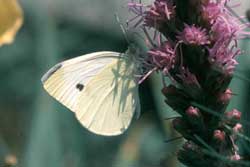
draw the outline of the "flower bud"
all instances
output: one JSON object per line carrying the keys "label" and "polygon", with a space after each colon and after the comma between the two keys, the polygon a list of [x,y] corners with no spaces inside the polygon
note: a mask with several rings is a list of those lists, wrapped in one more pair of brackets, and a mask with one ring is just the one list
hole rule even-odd
{"label": "flower bud", "polygon": [[238,134],[242,132],[243,132],[243,128],[242,124],[238,123],[232,128],[233,133],[232,136],[233,140],[237,140],[238,138]]}
{"label": "flower bud", "polygon": [[199,147],[194,143],[190,141],[186,142],[185,142],[183,146],[181,147],[188,152],[193,151],[199,152],[197,151],[199,151]]}
{"label": "flower bud", "polygon": [[226,91],[224,92],[220,94],[219,93],[218,101],[224,104],[227,104],[230,100],[232,96],[232,93],[231,89],[227,88],[229,89],[224,90]]}
{"label": "flower bud", "polygon": [[213,136],[213,137],[216,141],[220,141],[221,142],[225,141],[225,132],[220,130],[215,130]]}
{"label": "flower bud", "polygon": [[200,161],[194,161],[197,160],[206,158],[203,156],[205,156],[199,146],[192,142],[193,141],[189,141],[185,143],[182,147],[177,153],[178,159],[183,162],[187,161],[192,162],[192,166],[200,166],[202,165],[198,162]]}
{"label": "flower bud", "polygon": [[191,118],[196,118],[200,117],[200,114],[199,109],[192,106],[190,106],[186,111],[187,116]]}
{"label": "flower bud", "polygon": [[238,123],[233,127],[233,132],[236,133],[242,132],[243,131],[243,127],[242,124]]}
{"label": "flower bud", "polygon": [[183,148],[186,150],[192,150],[194,147],[192,142],[186,142],[185,144],[184,142]]}
{"label": "flower bud", "polygon": [[236,161],[240,160],[241,159],[240,155],[236,154],[230,157],[232,158],[229,159]]}
{"label": "flower bud", "polygon": [[203,118],[199,109],[192,106],[190,106],[190,108],[189,106],[187,110],[186,108],[185,114],[187,118],[190,125],[191,125],[192,129],[195,129],[196,132],[202,132],[200,133],[204,132],[205,128],[205,127],[204,123]]}
{"label": "flower bud", "polygon": [[226,118],[230,120],[240,120],[241,118],[241,112],[236,109],[234,109],[231,111],[226,113]]}

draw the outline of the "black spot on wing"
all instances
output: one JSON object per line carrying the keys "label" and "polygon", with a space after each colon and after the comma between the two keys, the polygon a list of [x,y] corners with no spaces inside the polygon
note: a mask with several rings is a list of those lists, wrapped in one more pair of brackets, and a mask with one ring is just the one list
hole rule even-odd
{"label": "black spot on wing", "polygon": [[80,91],[82,91],[84,89],[84,85],[79,83],[76,85],[76,88]]}
{"label": "black spot on wing", "polygon": [[42,83],[46,82],[48,79],[49,78],[59,69],[62,67],[62,64],[60,63],[58,64],[53,67],[46,73],[45,73],[41,79]]}

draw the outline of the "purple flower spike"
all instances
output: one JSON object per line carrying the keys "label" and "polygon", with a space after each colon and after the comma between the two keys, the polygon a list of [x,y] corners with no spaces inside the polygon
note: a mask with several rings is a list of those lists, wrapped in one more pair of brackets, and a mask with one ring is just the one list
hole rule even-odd
{"label": "purple flower spike", "polygon": [[240,27],[238,23],[237,25],[237,22],[230,21],[230,20],[223,17],[219,17],[212,26],[211,29],[213,33],[212,32],[214,41],[215,40],[219,40],[223,38],[233,39],[237,39],[237,33],[240,32]]}
{"label": "purple flower spike", "polygon": [[[166,103],[181,116],[173,120],[173,128],[183,136],[187,141],[177,154],[178,160],[188,167],[195,167],[206,166],[215,167],[219,166],[224,167],[242,166],[233,161],[243,162],[244,157],[242,157],[238,154],[239,150],[236,142],[245,128],[240,124],[241,112],[235,109],[226,113],[227,106],[232,98],[233,92],[228,88],[233,76],[234,70],[237,64],[236,57],[242,53],[238,45],[240,39],[250,37],[250,23],[245,21],[244,17],[237,15],[232,8],[239,6],[239,1],[234,4],[228,2],[231,0],[154,0],[154,3],[148,6],[142,4],[140,0],[135,4],[135,0],[128,4],[130,9],[136,16],[131,21],[136,19],[135,27],[139,25],[146,37],[145,44],[148,44],[146,59],[145,64],[149,66],[150,71],[145,75],[142,80],[150,75],[153,71],[162,72],[163,78],[167,77],[172,81],[168,86],[163,79],[164,87],[161,92],[164,94]],[[216,154],[209,155],[205,152],[209,146]],[[213,156],[217,154],[223,156],[226,161]],[[218,115],[223,115],[223,117],[218,117]]]}
{"label": "purple flower spike", "polygon": [[212,35],[213,40],[216,41],[221,39],[222,38],[229,38],[232,40],[236,40],[244,38],[249,37],[250,33],[244,29],[249,28],[249,24],[247,23],[241,23],[240,19],[235,17],[233,13],[232,14],[230,10],[228,10],[225,4],[229,1],[227,0],[221,0],[216,3],[212,2],[208,3],[208,5],[207,6],[203,6],[202,15],[204,15],[203,18],[204,20],[208,19],[211,25]]}
{"label": "purple flower spike", "polygon": [[215,140],[222,142],[226,141],[225,140],[225,132],[220,130],[215,130],[214,132],[214,136],[213,136]]}
{"label": "purple flower spike", "polygon": [[134,27],[136,27],[142,23],[144,26],[149,27],[159,28],[162,24],[170,20],[174,17],[175,13],[175,6],[173,6],[173,4],[172,0],[155,0],[154,4],[147,6],[144,5],[139,1],[140,2],[136,2],[133,0],[132,1],[128,3],[128,5],[129,11],[130,11],[135,14],[135,17],[127,21],[129,22],[133,22],[135,21]]}
{"label": "purple flower spike", "polygon": [[175,8],[171,0],[155,0],[154,4],[151,6],[150,6],[149,10],[146,11],[145,14],[144,22],[145,26],[152,27],[158,27],[163,23],[170,20],[175,14]]}
{"label": "purple flower spike", "polygon": [[205,45],[210,43],[209,38],[207,35],[206,30],[199,27],[197,27],[194,25],[190,26],[186,24],[182,32],[179,32],[177,38],[178,39],[188,45]]}
{"label": "purple flower spike", "polygon": [[222,12],[224,8],[224,7],[225,6],[220,3],[209,2],[207,3],[202,5],[201,8],[201,15],[203,19],[204,20],[211,24],[213,24],[215,21],[219,16]]}
{"label": "purple flower spike", "polygon": [[229,88],[225,90],[225,92],[219,94],[218,99],[218,101],[223,103],[224,104],[228,103],[232,97],[232,93],[233,94],[231,90],[231,88],[230,90]]}
{"label": "purple flower spike", "polygon": [[208,58],[211,64],[212,64],[221,70],[226,74],[227,74],[231,75],[233,72],[235,68],[235,67],[238,63],[235,59],[235,57],[241,53],[240,49],[238,49],[234,50],[234,47],[230,48],[229,49],[230,39],[229,41],[225,39],[226,40],[220,40],[215,43],[213,47],[214,48],[209,49],[209,58]]}
{"label": "purple flower spike", "polygon": [[170,44],[169,42],[166,42],[157,48],[154,48],[148,51],[148,53],[151,57],[152,63],[160,69],[161,69],[167,74],[170,69],[174,66],[175,58],[175,53],[173,48]]}
{"label": "purple flower spike", "polygon": [[237,154],[230,157],[232,158],[229,159],[236,161],[240,160],[241,159],[240,155]]}
{"label": "purple flower spike", "polygon": [[200,117],[200,113],[199,109],[192,106],[191,106],[186,110],[186,114],[190,117],[191,117],[195,118]]}

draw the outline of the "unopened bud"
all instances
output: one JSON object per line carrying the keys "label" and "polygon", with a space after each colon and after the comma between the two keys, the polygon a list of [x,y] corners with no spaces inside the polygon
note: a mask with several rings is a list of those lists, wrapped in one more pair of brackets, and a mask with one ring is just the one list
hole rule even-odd
{"label": "unopened bud", "polygon": [[234,109],[231,111],[226,113],[226,117],[230,120],[240,120],[241,118],[241,112],[236,109]]}
{"label": "unopened bud", "polygon": [[190,124],[192,129],[195,129],[196,132],[203,132],[205,130],[205,126],[201,113],[199,109],[192,106],[190,106],[190,108],[189,106],[187,110],[186,108],[185,114],[189,123]]}
{"label": "unopened bud", "polygon": [[225,132],[220,130],[215,130],[213,136],[214,139],[221,142],[225,141]]}
{"label": "unopened bud", "polygon": [[184,149],[187,150],[192,150],[193,148],[193,144],[190,142],[186,142],[183,146]]}
{"label": "unopened bud", "polygon": [[191,141],[187,141],[189,142],[186,142],[183,146],[177,153],[178,159],[182,161],[182,160],[184,161],[192,159],[191,160],[203,159],[205,158],[203,153],[200,147],[192,142]]}
{"label": "unopened bud", "polygon": [[185,145],[182,146],[184,150],[188,151],[189,153],[192,149],[193,151],[198,150],[198,146],[192,142],[190,141],[187,142],[183,144]]}
{"label": "unopened bud", "polygon": [[243,131],[243,127],[242,124],[238,123],[233,127],[233,132],[238,133]]}
{"label": "unopened bud", "polygon": [[192,106],[190,106],[186,111],[187,116],[191,117],[192,118],[196,118],[200,117],[200,114],[199,109]]}
{"label": "unopened bud", "polygon": [[218,95],[220,96],[218,98],[219,102],[220,102],[224,104],[228,103],[232,97],[232,93],[231,89],[227,88],[229,89],[226,89],[226,91]]}
{"label": "unopened bud", "polygon": [[237,154],[230,157],[232,158],[229,159],[236,161],[240,160],[241,159],[240,155]]}

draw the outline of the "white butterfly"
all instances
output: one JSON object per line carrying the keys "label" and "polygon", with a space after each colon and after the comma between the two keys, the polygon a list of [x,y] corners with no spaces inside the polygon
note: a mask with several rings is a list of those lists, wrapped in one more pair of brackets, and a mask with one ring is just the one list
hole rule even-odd
{"label": "white butterfly", "polygon": [[132,119],[135,112],[140,113],[140,105],[138,91],[138,86],[135,75],[137,69],[133,59],[133,55],[128,52],[124,54],[115,52],[96,52],[65,61],[54,66],[42,77],[42,82],[44,87],[50,95],[57,99],[60,102],[74,112],[76,117],[84,127],[97,134],[110,136],[122,134],[128,127]]}

